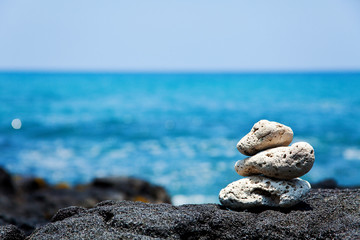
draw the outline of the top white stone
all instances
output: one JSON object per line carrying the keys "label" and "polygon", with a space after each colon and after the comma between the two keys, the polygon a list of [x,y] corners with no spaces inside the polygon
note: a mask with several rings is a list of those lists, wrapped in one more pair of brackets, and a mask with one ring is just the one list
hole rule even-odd
{"label": "top white stone", "polygon": [[260,120],[259,122],[255,123],[250,132],[240,140],[237,144],[237,149],[243,154],[248,156],[252,156],[261,151],[271,148],[282,146],[288,146],[291,142],[293,138],[293,132],[291,128],[282,124],[276,122],[265,120]]}

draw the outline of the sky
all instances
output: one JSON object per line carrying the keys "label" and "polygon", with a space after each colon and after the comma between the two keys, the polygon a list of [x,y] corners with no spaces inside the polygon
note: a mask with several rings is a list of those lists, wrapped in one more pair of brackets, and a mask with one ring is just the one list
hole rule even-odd
{"label": "sky", "polygon": [[234,71],[360,71],[360,0],[304,0],[300,1],[282,0],[224,0],[220,1],[210,0],[100,0],[0,0],[0,71],[163,71],[203,71],[207,72]]}

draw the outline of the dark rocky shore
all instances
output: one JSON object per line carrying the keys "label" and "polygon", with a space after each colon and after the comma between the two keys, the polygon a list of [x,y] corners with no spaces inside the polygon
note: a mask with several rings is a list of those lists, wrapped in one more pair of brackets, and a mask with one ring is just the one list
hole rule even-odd
{"label": "dark rocky shore", "polygon": [[[164,188],[153,185],[141,179],[126,177],[101,178],[95,179],[90,184],[79,185],[72,187],[64,183],[54,185],[50,185],[40,178],[12,176],[0,167],[0,226],[4,226],[10,224],[15,226],[28,235],[32,233],[34,229],[49,222],[52,217],[59,209],[71,206],[80,206],[86,208],[94,207],[98,203],[105,200],[124,200],[139,201],[153,203],[171,203],[170,197]],[[4,228],[0,232],[0,240],[3,239],[1,234]]]}
{"label": "dark rocky shore", "polygon": [[[159,204],[154,202],[171,201],[163,189],[140,180],[133,179],[119,183],[119,179],[128,179],[124,178],[99,179],[79,189],[57,186],[49,186],[35,189],[30,195],[25,193],[27,188],[23,186],[24,180],[13,181],[10,176],[4,178],[2,173],[0,177],[1,186],[0,239],[173,239],[360,239],[360,189],[312,189],[302,203],[288,209],[262,209],[246,210],[237,212],[229,210],[218,204],[205,204],[174,206],[164,203]],[[60,202],[64,205],[55,215],[50,214]],[[107,200],[92,206],[97,200],[112,199],[117,191],[117,200]],[[10,194],[15,202],[10,202],[6,199]],[[68,198],[78,199],[69,204]],[[146,188],[145,193],[139,190]],[[151,192],[157,190],[158,195]],[[136,202],[127,200],[143,200]],[[12,185],[10,188],[3,187]]]}

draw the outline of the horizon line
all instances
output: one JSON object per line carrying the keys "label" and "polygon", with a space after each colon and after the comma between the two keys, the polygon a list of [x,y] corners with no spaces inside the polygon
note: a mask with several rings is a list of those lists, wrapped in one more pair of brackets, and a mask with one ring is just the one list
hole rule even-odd
{"label": "horizon line", "polygon": [[0,74],[360,74],[360,69],[353,69],[343,70],[339,69],[331,70],[326,70],[322,69],[316,70],[85,70],[77,69],[79,70],[53,69],[47,69],[49,70],[41,69],[0,69]]}

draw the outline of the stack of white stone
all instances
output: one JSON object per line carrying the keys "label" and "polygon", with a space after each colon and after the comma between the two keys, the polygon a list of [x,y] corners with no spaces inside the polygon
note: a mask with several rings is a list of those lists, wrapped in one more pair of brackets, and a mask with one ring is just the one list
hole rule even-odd
{"label": "stack of white stone", "polygon": [[240,160],[235,164],[235,170],[239,175],[247,177],[231,183],[226,187],[220,191],[219,198],[221,203],[228,208],[234,210],[264,206],[273,207],[289,207],[298,203],[309,191],[311,187],[308,182],[299,178],[308,172],[312,167],[315,159],[313,146],[305,142],[298,142],[288,146],[291,142],[293,138],[293,133],[292,129],[282,124],[265,120],[261,120],[255,124],[249,133],[238,142],[237,147],[240,152],[251,157]]}

